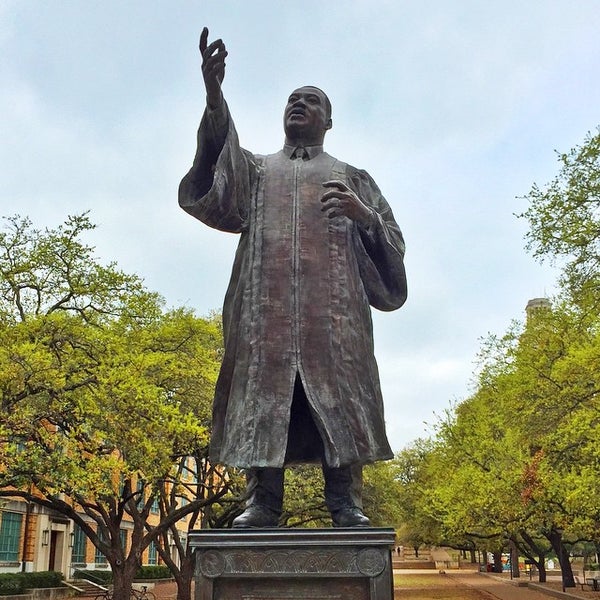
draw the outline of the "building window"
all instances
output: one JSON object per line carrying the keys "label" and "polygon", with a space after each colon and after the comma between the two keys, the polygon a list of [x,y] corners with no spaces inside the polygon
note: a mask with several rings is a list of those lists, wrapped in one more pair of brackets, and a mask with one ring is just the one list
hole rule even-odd
{"label": "building window", "polygon": [[148,565],[157,565],[158,563],[158,556],[156,544],[153,540],[149,545],[148,550]]}
{"label": "building window", "polygon": [[[96,566],[104,566],[107,564],[107,560],[104,554],[97,548],[95,548],[95,554],[94,561]],[[99,540],[102,542],[106,542],[106,538],[101,530],[99,530],[98,533]]]}
{"label": "building window", "polygon": [[19,560],[19,546],[21,527],[23,515],[19,513],[7,512],[0,512],[0,561],[9,562],[15,562]]}
{"label": "building window", "polygon": [[86,554],[87,538],[83,530],[79,525],[75,524],[74,530],[72,554],[71,563],[86,563]]}
{"label": "building window", "polygon": [[125,554],[127,550],[127,530],[123,529],[120,529],[120,542],[124,552]]}
{"label": "building window", "polygon": [[137,500],[136,502],[137,508],[141,510],[144,504],[145,499],[144,498],[145,483],[143,479],[138,479],[136,484],[136,488]]}
{"label": "building window", "polygon": [[187,480],[191,480],[194,484],[198,482],[197,472],[198,472],[196,460],[191,456],[186,458],[183,470],[184,475]]}
{"label": "building window", "polygon": [[159,501],[158,496],[155,496],[152,503],[151,508],[151,513],[154,514],[159,514],[160,512]]}

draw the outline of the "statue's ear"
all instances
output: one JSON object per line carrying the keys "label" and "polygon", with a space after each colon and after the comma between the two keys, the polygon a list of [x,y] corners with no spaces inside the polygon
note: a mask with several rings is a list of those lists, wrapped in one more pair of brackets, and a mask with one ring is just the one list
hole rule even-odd
{"label": "statue's ear", "polygon": [[325,130],[328,130],[332,128],[332,119],[330,118],[325,125]]}

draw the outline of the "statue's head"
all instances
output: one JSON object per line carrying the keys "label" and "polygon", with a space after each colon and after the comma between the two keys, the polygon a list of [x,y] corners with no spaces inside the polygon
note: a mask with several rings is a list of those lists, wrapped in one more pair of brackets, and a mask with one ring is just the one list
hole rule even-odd
{"label": "statue's head", "polygon": [[284,111],[284,129],[286,136],[286,142],[295,145],[301,144],[306,146],[322,144],[325,133],[332,127],[331,112],[331,104],[326,94],[316,86],[303,86],[293,91],[290,95]]}

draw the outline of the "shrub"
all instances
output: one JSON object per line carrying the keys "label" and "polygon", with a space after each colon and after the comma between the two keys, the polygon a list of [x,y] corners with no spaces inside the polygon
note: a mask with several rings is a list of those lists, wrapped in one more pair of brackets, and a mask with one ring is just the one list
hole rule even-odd
{"label": "shrub", "polygon": [[136,579],[167,579],[173,577],[168,567],[164,565],[148,565],[140,567],[140,568],[136,574]]}
{"label": "shrub", "polygon": [[24,581],[25,589],[42,588],[53,588],[62,586],[63,574],[59,572],[51,571],[42,571],[40,572],[34,572],[20,573],[19,575]]}
{"label": "shrub", "polygon": [[5,573],[7,574],[0,574],[0,596],[23,594],[25,590],[24,582],[22,577],[17,574]]}
{"label": "shrub", "polygon": [[111,570],[96,570],[78,569],[74,571],[73,576],[74,579],[87,579],[93,582],[103,584],[108,584],[112,582],[113,576]]}
{"label": "shrub", "polygon": [[62,573],[51,571],[45,571],[43,572],[34,572],[7,574],[0,574],[0,596],[24,594],[26,589],[41,588],[48,588],[61,587],[63,578]]}

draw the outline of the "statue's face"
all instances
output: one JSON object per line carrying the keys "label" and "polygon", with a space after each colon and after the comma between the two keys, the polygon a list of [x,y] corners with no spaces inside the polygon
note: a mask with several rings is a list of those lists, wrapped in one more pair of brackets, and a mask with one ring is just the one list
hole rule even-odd
{"label": "statue's face", "polygon": [[331,126],[331,119],[328,113],[327,101],[323,92],[317,88],[307,86],[296,89],[289,97],[284,112],[284,130],[289,141],[308,145],[321,144],[325,133]]}

